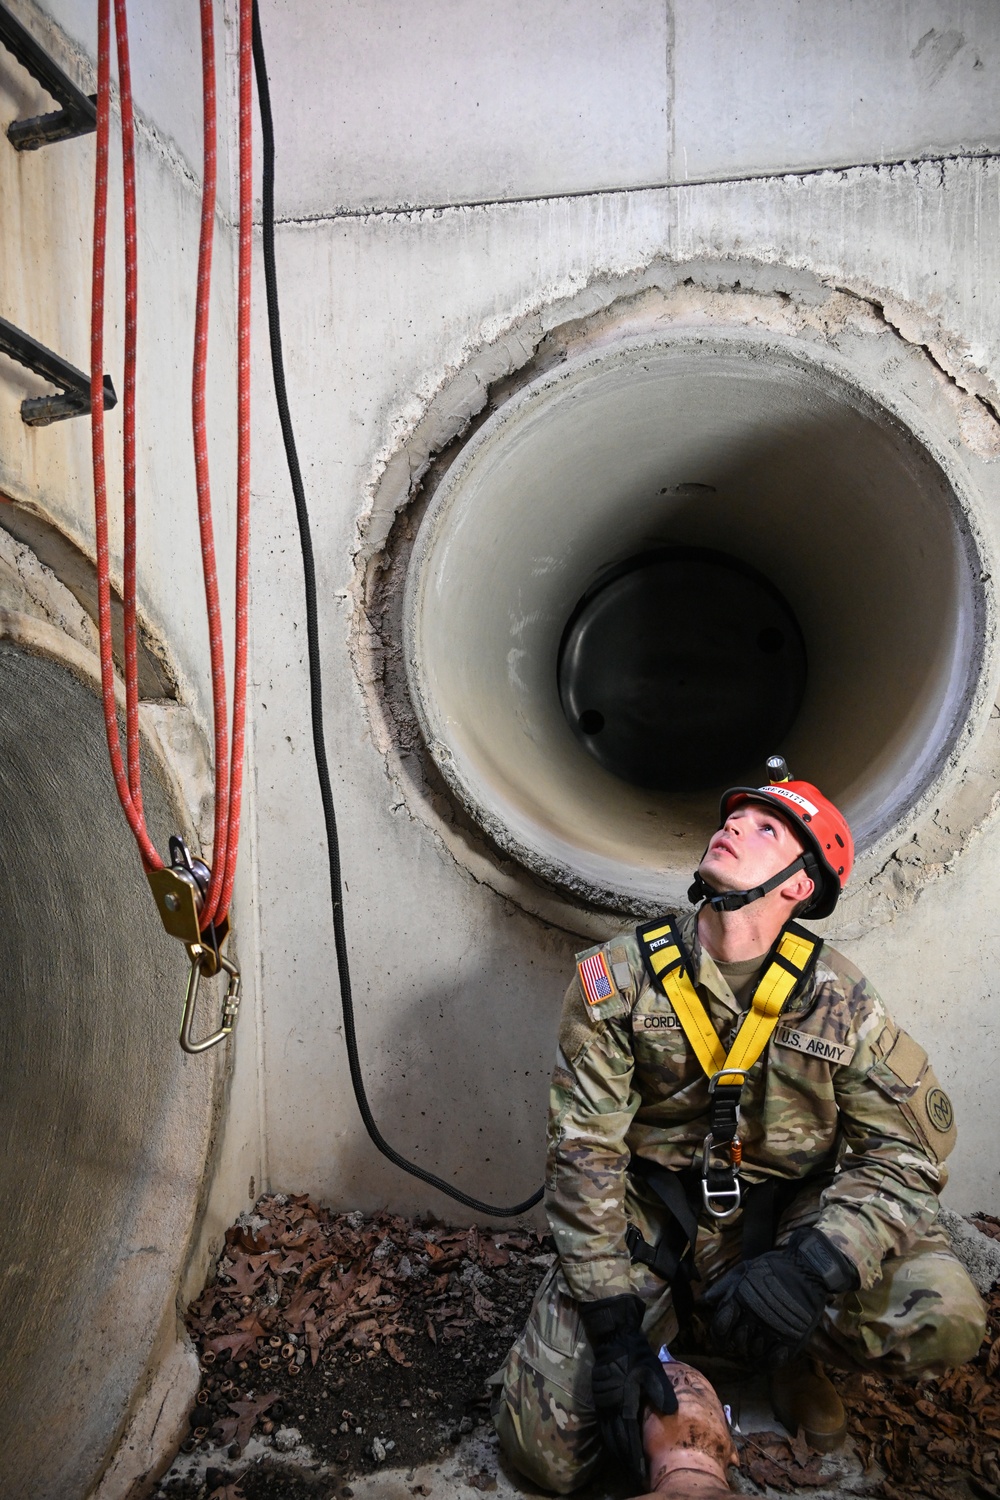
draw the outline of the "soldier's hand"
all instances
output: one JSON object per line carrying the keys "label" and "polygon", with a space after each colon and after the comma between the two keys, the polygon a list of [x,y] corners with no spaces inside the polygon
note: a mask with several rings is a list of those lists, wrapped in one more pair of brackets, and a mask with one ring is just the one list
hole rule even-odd
{"label": "soldier's hand", "polygon": [[794,1234],[786,1247],[763,1254],[730,1270],[705,1296],[705,1303],[714,1310],[710,1327],[712,1340],[720,1352],[746,1362],[774,1365],[786,1362],[803,1348],[820,1321],[826,1304],[833,1297],[860,1284],[857,1269],[819,1230],[806,1228]]}
{"label": "soldier's hand", "polygon": [[579,1304],[582,1320],[594,1353],[592,1388],[596,1417],[603,1444],[625,1466],[638,1484],[646,1485],[646,1464],[642,1441],[643,1406],[647,1403],[663,1415],[677,1412],[677,1398],[664,1370],[641,1330],[644,1306],[638,1295],[624,1294]]}

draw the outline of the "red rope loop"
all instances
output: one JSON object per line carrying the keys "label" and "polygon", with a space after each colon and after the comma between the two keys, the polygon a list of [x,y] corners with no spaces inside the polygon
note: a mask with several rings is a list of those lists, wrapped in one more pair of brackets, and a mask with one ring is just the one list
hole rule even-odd
{"label": "red rope loop", "polygon": [[[211,276],[217,173],[215,46],[213,0],[200,0],[204,118],[203,137],[204,162],[192,387],[192,411],[198,514],[211,660],[215,762],[215,807],[212,876],[200,918],[202,928],[227,916],[235,878],[240,826],[246,707],[250,517],[250,337],[252,231],[252,0],[240,0],[239,55],[239,156],[238,457],[235,657],[232,740],[229,736],[223,635],[214,539],[206,417],[206,392]],[[136,415],[137,318],[138,303],[135,150],[126,0],[114,0],[122,123],[125,248],[125,296],[123,605],[127,769],[122,757],[116,706],[110,599],[110,577],[103,397],[103,336],[110,104],[110,48],[111,0],[98,0],[98,84],[91,340],[91,404],[102,689],[106,735],[117,793],[147,869],[161,869],[163,862],[152,843],[145,824],[141,794],[136,595],[137,571]]]}
{"label": "red rope loop", "polygon": [[[134,797],[122,758],[116,704],[112,635],[103,395],[103,339],[110,106],[110,0],[99,0],[97,130],[92,278],[91,355],[91,404],[102,697],[105,727],[111,765],[118,796],[147,869],[160,869],[163,863],[149,837],[138,794]],[[133,519],[132,609],[125,608],[132,627],[132,676],[137,678],[134,643],[134,440],[131,500]],[[134,407],[134,364],[126,360],[125,405]],[[134,717],[136,740],[134,755],[136,790],[138,783],[138,686],[134,690]],[[126,683],[127,733],[129,727],[129,691]],[[127,622],[126,627],[126,672],[129,668]],[[127,67],[122,97],[129,80]],[[134,259],[135,243],[133,231],[131,250]],[[126,232],[126,258],[130,251]],[[134,182],[133,178],[133,228],[134,232]],[[131,124],[131,100],[129,95],[129,120]],[[130,747],[130,769],[134,757]]]}

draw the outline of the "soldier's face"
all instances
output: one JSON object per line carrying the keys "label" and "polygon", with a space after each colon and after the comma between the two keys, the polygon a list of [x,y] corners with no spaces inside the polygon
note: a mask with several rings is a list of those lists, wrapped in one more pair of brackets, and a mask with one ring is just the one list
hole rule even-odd
{"label": "soldier's face", "polygon": [[721,891],[750,889],[770,878],[795,860],[806,846],[786,820],[765,804],[748,802],[739,805],[729,814],[724,825],[712,838],[700,867],[700,872],[713,887]]}

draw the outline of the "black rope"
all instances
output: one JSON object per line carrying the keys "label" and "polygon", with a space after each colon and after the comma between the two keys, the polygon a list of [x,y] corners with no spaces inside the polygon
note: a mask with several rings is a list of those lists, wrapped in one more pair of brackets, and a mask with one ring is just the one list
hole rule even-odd
{"label": "black rope", "polygon": [[322,705],[322,680],[314,558],[310,523],[286,391],[274,251],[274,143],[272,113],[257,1],[253,3],[253,51],[262,133],[263,256],[271,358],[276,399],[298,523],[303,566],[313,742],[327,838],[334,932],[346,1046],[354,1094],[365,1128],[374,1145],[393,1164],[474,1211],[494,1217],[521,1216],[542,1200],[543,1188],[513,1207],[496,1207],[457,1190],[432,1173],[406,1160],[386,1142],[376,1126],[365,1091],[358,1051],[344,921],[338,832],[325,745]]}

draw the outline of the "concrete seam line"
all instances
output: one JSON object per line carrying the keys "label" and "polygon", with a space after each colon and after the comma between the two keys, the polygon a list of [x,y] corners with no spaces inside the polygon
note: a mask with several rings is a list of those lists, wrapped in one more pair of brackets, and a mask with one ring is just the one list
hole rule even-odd
{"label": "concrete seam line", "polygon": [[994,161],[1000,159],[1000,151],[984,150],[980,152],[961,152],[897,158],[880,162],[848,162],[780,171],[761,171],[729,176],[677,179],[618,187],[604,186],[548,194],[392,205],[375,205],[354,209],[343,208],[316,214],[276,216],[275,227],[306,227],[350,219],[405,218],[423,213],[504,207],[601,197],[618,197],[636,194],[704,187],[737,185],[754,182],[778,182],[793,178],[803,179],[850,172],[873,172],[965,161]]}

